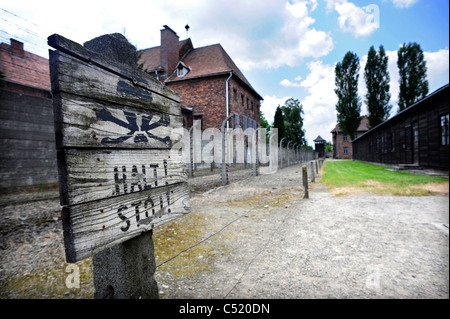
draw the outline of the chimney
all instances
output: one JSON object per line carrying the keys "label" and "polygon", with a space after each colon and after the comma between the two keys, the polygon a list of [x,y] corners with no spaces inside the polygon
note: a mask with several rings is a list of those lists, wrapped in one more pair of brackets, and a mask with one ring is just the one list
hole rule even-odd
{"label": "chimney", "polygon": [[175,70],[176,66],[179,61],[179,38],[175,32],[171,28],[164,24],[164,29],[161,30],[161,42],[160,53],[161,65],[164,69],[166,73],[166,78]]}
{"label": "chimney", "polygon": [[24,56],[23,43],[14,39],[11,38],[10,40],[11,44],[10,45],[11,54],[17,57],[23,58]]}

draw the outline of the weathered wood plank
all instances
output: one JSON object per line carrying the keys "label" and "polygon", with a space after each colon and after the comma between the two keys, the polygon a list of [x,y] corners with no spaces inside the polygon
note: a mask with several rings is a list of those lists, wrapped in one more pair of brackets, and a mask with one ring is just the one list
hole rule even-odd
{"label": "weathered wood plank", "polygon": [[50,51],[50,64],[55,66],[51,68],[51,76],[52,90],[53,94],[61,92],[69,93],[118,104],[143,108],[144,110],[156,111],[169,114],[180,115],[181,111],[178,102],[156,93],[149,89],[145,89],[136,85],[133,81],[118,75],[95,65],[84,62],[64,53],[57,51]]}
{"label": "weathered wood plank", "polygon": [[143,232],[168,222],[173,219],[190,212],[189,192],[186,183],[180,183],[175,185],[162,187],[146,191],[124,195],[117,198],[112,198],[102,201],[91,202],[63,208],[63,224],[67,262],[75,262],[116,244],[132,238]]}
{"label": "weathered wood plank", "polygon": [[166,86],[162,85],[154,78],[147,73],[137,68],[132,68],[129,66],[118,61],[112,60],[100,54],[91,51],[85,48],[81,45],[66,38],[58,34],[52,34],[48,39],[48,44],[52,47],[81,61],[97,67],[127,79],[136,86],[146,90],[149,90],[166,98],[171,99],[176,102],[180,102],[179,96]]}
{"label": "weathered wood plank", "polygon": [[104,249],[127,240],[177,217],[190,212],[186,170],[182,156],[169,148],[183,137],[172,132],[174,128],[180,128],[182,124],[180,98],[169,89],[144,72],[85,49],[83,46],[54,34],[49,39],[49,44],[58,50],[50,52],[50,63],[61,204],[63,208],[64,239],[66,248],[66,258],[68,262],[75,262],[92,255]]}
{"label": "weathered wood plank", "polygon": [[137,150],[88,150],[70,149],[58,151],[58,159],[59,165],[63,165],[60,170],[61,205],[76,205],[90,201],[95,201],[119,196],[124,194],[152,189],[163,186],[187,181],[185,167],[180,154],[171,154],[170,150],[149,149]]}
{"label": "weathered wood plank", "polygon": [[57,148],[70,147],[89,147],[152,148],[169,148],[182,138],[181,134],[175,134],[174,128],[182,128],[182,116],[175,115],[129,107],[85,98],[63,93],[55,97],[55,128],[60,138],[57,142]]}

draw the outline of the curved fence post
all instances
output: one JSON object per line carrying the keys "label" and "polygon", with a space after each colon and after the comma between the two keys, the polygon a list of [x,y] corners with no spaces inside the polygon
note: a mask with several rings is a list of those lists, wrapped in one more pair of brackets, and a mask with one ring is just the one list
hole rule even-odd
{"label": "curved fence post", "polygon": [[221,129],[222,139],[222,158],[221,173],[222,185],[227,185],[228,183],[228,168],[225,159],[225,125],[228,120],[233,116],[234,116],[234,113],[228,116],[222,123]]}

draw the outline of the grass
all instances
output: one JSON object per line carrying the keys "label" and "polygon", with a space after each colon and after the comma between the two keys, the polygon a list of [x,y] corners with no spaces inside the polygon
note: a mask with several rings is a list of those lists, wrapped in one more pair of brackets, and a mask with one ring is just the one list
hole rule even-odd
{"label": "grass", "polygon": [[356,193],[370,193],[405,196],[449,195],[449,179],[444,177],[429,176],[412,174],[405,171],[389,171],[388,167],[370,164],[358,161],[327,161],[323,167],[321,182],[329,187],[334,195],[338,196]]}

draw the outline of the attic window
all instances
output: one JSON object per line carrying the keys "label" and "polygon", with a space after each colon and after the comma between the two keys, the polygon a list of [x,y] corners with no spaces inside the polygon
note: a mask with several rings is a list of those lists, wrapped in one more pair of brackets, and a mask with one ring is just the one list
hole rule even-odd
{"label": "attic window", "polygon": [[181,64],[179,64],[177,68],[177,75],[178,77],[182,77],[186,75],[189,71],[189,69],[183,65]]}

